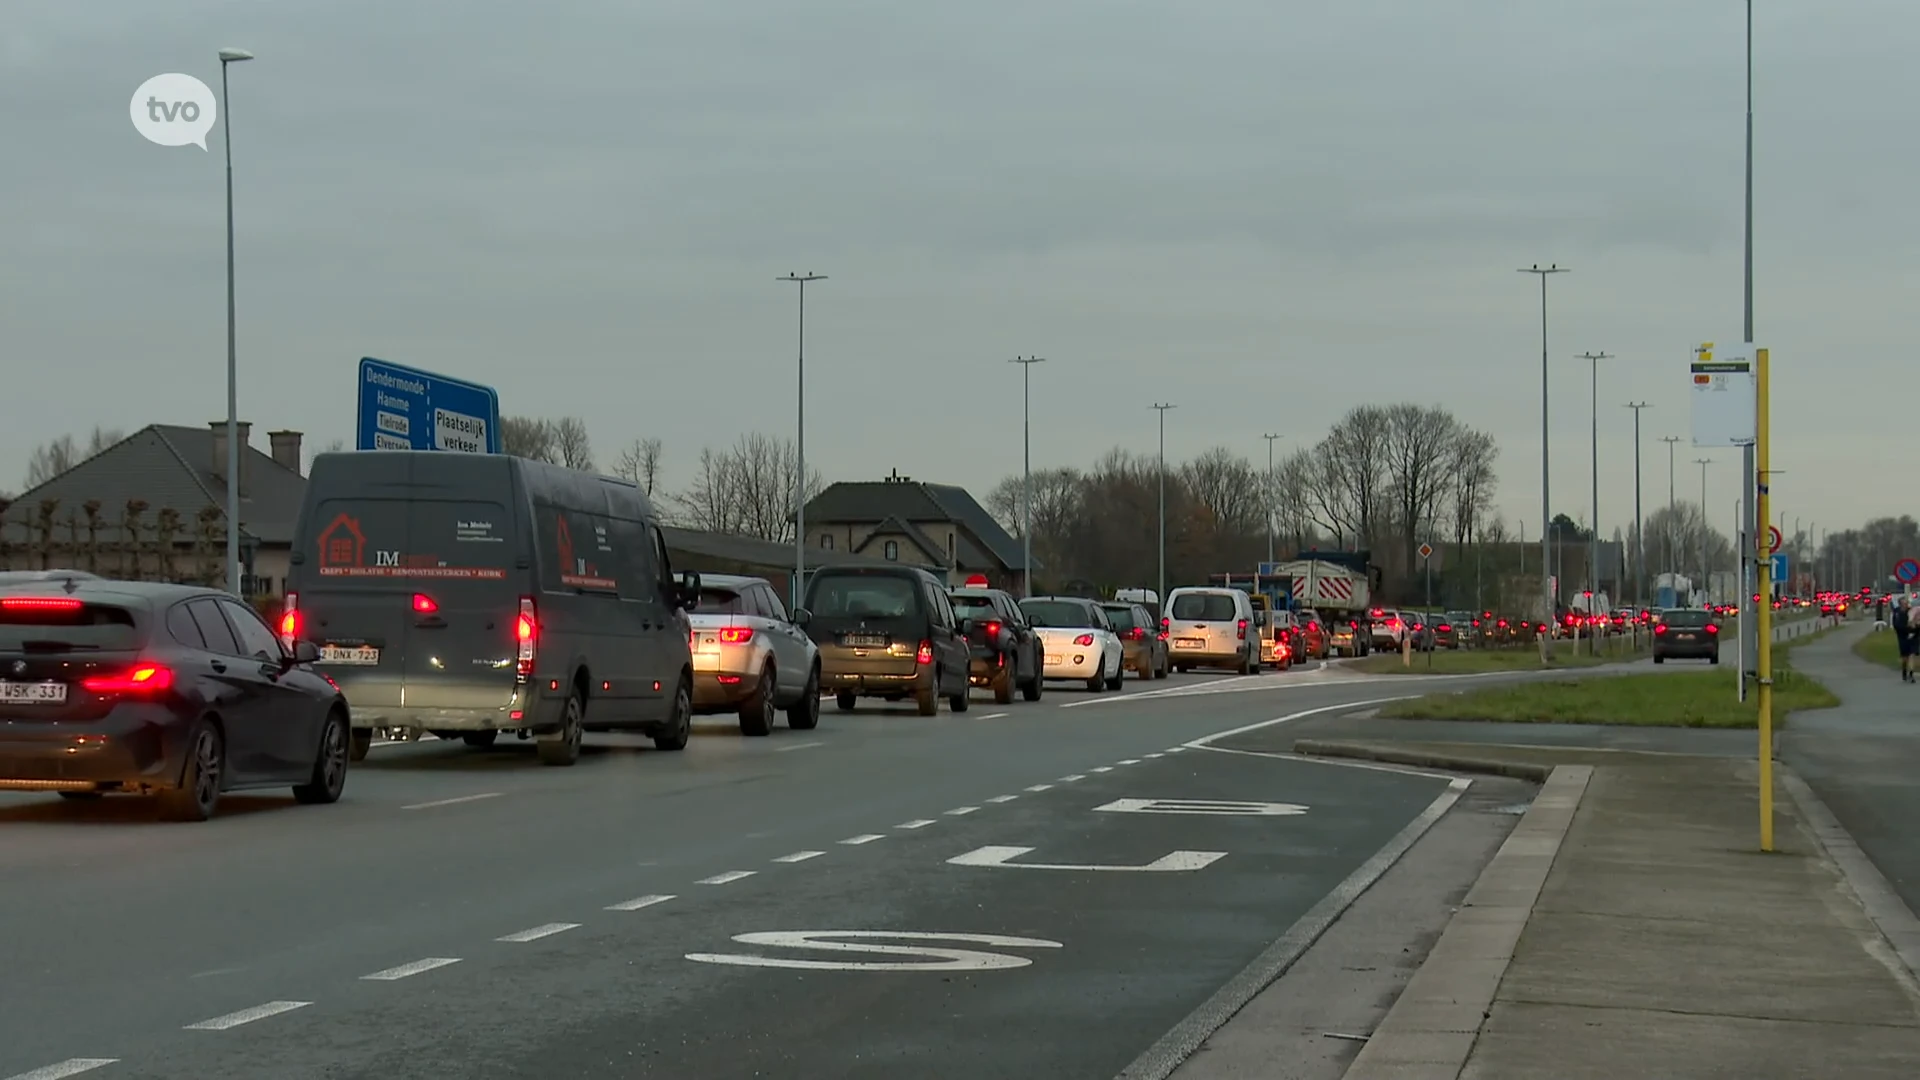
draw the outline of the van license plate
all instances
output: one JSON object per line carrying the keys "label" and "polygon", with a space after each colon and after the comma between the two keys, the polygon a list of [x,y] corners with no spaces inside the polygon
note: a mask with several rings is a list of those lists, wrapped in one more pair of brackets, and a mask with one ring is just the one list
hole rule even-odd
{"label": "van license plate", "polygon": [[1203,647],[1205,643],[1203,639],[1191,638],[1180,638],[1175,640],[1175,646],[1179,648],[1197,649]]}
{"label": "van license plate", "polygon": [[873,648],[883,648],[888,644],[887,639],[884,635],[867,634],[849,634],[844,636],[843,643],[850,647]]}
{"label": "van license plate", "polygon": [[67,698],[67,686],[63,683],[49,681],[33,683],[0,681],[0,703],[11,704],[63,704]]}
{"label": "van license plate", "polygon": [[380,657],[380,649],[370,646],[346,646],[327,644],[320,648],[320,661],[324,663],[359,665],[377,665]]}

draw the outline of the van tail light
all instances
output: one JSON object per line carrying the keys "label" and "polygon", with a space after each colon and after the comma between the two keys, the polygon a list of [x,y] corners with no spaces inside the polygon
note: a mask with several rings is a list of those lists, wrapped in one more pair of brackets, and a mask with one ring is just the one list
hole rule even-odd
{"label": "van tail light", "polygon": [[1243,640],[1246,638],[1248,622],[1245,618],[1237,621],[1237,638]]}
{"label": "van tail light", "polygon": [[301,637],[301,618],[298,606],[298,592],[286,592],[283,610],[279,624],[279,636],[284,646],[290,650]]}
{"label": "van tail light", "polygon": [[752,640],[754,632],[751,627],[727,627],[720,629],[717,633],[717,637],[720,642],[726,644],[743,644]]}
{"label": "van tail light", "polygon": [[174,679],[173,672],[165,666],[141,663],[134,666],[120,674],[88,677],[82,680],[83,689],[98,694],[126,694],[159,693],[172,687]]}
{"label": "van tail light", "polygon": [[439,606],[433,598],[425,594],[417,593],[412,596],[411,604],[413,611],[419,614],[433,614],[438,612]]}
{"label": "van tail light", "polygon": [[985,632],[990,639],[997,639],[1002,629],[1002,624],[998,621],[989,621],[985,626]]}
{"label": "van tail light", "polygon": [[931,642],[923,639],[919,644],[916,654],[916,662],[922,665],[931,664],[934,658]]}
{"label": "van tail light", "polygon": [[1160,622],[1162,635],[1164,635],[1170,631],[1170,617],[1163,617]]}
{"label": "van tail light", "polygon": [[1717,635],[1719,628],[1717,624],[1709,623],[1706,627],[1706,632],[1711,635]]}
{"label": "van tail light", "polygon": [[530,597],[521,597],[515,624],[515,635],[517,646],[516,669],[518,678],[522,681],[529,679],[533,671],[539,629],[534,599]]}
{"label": "van tail light", "polygon": [[1094,645],[1094,636],[1090,633],[1086,634],[1082,634],[1073,639],[1076,646],[1088,647]]}

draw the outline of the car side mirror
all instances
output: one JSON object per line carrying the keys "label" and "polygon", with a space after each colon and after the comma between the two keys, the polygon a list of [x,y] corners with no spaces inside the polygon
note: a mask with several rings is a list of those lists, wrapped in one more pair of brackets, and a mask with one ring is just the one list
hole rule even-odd
{"label": "car side mirror", "polygon": [[701,578],[697,572],[688,571],[677,574],[676,594],[674,598],[675,606],[683,610],[690,611],[696,609],[701,589]]}
{"label": "car side mirror", "polygon": [[974,620],[971,618],[962,618],[957,621],[957,631],[963,635],[970,634],[974,626]]}
{"label": "car side mirror", "polygon": [[292,651],[292,661],[297,664],[303,664],[317,662],[320,658],[320,651],[317,645],[311,641],[301,640],[294,643]]}
{"label": "car side mirror", "polygon": [[791,620],[795,626],[805,627],[811,622],[812,614],[807,608],[797,608],[792,612]]}

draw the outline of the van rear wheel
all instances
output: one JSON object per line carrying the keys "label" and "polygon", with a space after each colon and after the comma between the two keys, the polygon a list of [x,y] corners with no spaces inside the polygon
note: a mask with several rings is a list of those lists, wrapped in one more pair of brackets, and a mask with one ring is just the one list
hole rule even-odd
{"label": "van rear wheel", "polygon": [[929,685],[916,691],[915,698],[918,714],[923,717],[937,715],[939,700],[938,690],[936,686]]}
{"label": "van rear wheel", "polygon": [[578,761],[583,733],[584,706],[577,688],[569,694],[563,707],[560,731],[537,736],[536,751],[541,764],[551,766],[571,766]]}
{"label": "van rear wheel", "polygon": [[683,751],[690,741],[692,717],[691,686],[690,676],[684,672],[680,677],[676,690],[670,715],[665,727],[652,737],[656,748],[665,751]]}

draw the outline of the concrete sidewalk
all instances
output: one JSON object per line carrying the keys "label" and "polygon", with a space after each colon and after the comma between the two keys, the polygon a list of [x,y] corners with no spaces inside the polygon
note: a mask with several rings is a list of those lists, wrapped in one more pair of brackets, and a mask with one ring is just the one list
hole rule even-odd
{"label": "concrete sidewalk", "polygon": [[[1527,816],[1495,857],[1418,972],[1355,1059],[1347,1080],[1581,1080],[1585,1078],[1899,1080],[1920,1076],[1920,990],[1815,832],[1828,824],[1816,800],[1796,805],[1791,774],[1777,782],[1776,854],[1757,853],[1756,765],[1736,759],[1572,749],[1397,743],[1394,750],[1425,754],[1442,766],[1451,754],[1556,769]],[[1919,928],[1905,909],[1888,911],[1883,899],[1875,917],[1909,945]],[[1353,744],[1344,752],[1365,757],[1368,747]]]}

